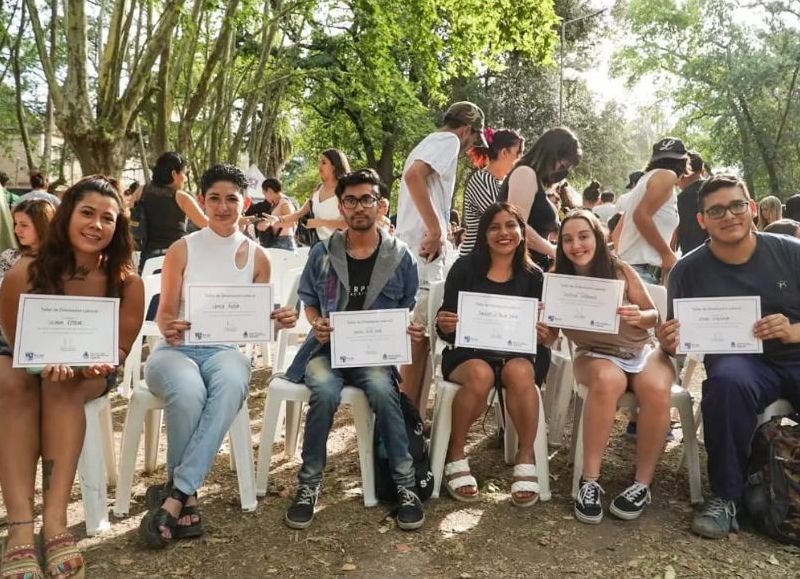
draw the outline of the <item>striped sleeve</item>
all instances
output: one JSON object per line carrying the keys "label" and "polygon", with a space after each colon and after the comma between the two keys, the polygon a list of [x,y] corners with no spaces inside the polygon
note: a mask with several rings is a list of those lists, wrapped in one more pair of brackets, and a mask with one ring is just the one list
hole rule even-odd
{"label": "striped sleeve", "polygon": [[466,230],[465,238],[460,249],[460,254],[465,255],[473,250],[477,235],[478,225],[481,217],[488,207],[496,202],[500,184],[486,169],[480,169],[471,175],[466,183],[464,202],[464,223]]}

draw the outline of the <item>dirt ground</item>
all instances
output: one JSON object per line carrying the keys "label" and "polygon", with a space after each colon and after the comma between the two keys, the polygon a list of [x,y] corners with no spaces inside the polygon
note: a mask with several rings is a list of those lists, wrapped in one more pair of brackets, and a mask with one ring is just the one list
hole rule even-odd
{"label": "dirt ground", "polygon": [[[746,531],[720,541],[701,540],[688,532],[692,516],[685,470],[678,470],[680,443],[672,443],[667,447],[655,478],[652,503],[639,521],[623,522],[608,515],[600,526],[583,525],[573,519],[570,495],[571,469],[566,460],[567,446],[552,451],[550,469],[553,500],[520,510],[510,505],[511,468],[504,464],[491,411],[482,429],[480,421],[472,428],[469,450],[473,472],[480,482],[483,499],[468,506],[445,497],[425,503],[426,524],[421,531],[409,533],[397,530],[386,506],[363,508],[354,429],[346,409],[339,411],[330,442],[325,482],[314,524],[304,532],[286,528],[282,517],[291,502],[299,460],[284,458],[282,444],[275,445],[268,493],[254,514],[240,512],[236,477],[228,465],[228,447],[224,445],[200,495],[206,535],[200,539],[180,542],[159,552],[143,549],[135,532],[144,513],[144,491],[147,485],[163,481],[166,437],[162,432],[159,471],[151,476],[136,475],[130,517],[112,520],[112,530],[102,536],[86,538],[78,484],[74,488],[68,521],[86,553],[88,577],[330,577],[527,577],[531,576],[674,577],[800,577],[800,549],[784,546]],[[631,481],[635,446],[623,436],[625,418],[620,415],[604,463],[602,481],[606,504]],[[258,440],[268,370],[256,370],[253,376],[250,403],[254,445]],[[115,431],[118,444],[125,411],[125,398],[113,397]],[[0,503],[0,528],[5,522],[5,511]],[[112,487],[109,491],[109,508],[114,496]]]}

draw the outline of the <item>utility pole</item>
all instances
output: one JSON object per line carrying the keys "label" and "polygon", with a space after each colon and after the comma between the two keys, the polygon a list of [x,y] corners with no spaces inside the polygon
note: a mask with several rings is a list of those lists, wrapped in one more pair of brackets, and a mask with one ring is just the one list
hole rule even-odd
{"label": "utility pole", "polygon": [[560,27],[560,55],[559,78],[559,100],[558,117],[559,125],[563,124],[563,115],[564,95],[563,95],[565,40],[565,34],[566,26],[571,24],[595,17],[606,11],[605,8],[592,13],[576,18],[568,20],[562,20]]}

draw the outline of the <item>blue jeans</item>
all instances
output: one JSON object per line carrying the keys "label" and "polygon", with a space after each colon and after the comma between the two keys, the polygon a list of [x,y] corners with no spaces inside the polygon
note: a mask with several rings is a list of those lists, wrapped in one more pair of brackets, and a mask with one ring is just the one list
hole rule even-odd
{"label": "blue jeans", "polygon": [[631,264],[631,266],[638,274],[644,283],[657,285],[661,283],[661,273],[659,267],[645,264]]}
{"label": "blue jeans", "polygon": [[398,485],[409,488],[416,484],[412,458],[409,452],[409,444],[400,404],[400,394],[389,367],[367,367],[340,369],[332,369],[329,353],[324,352],[311,359],[306,366],[305,384],[311,391],[305,429],[302,455],[303,463],[298,475],[300,485],[317,486],[321,483],[327,455],[327,442],[335,413],[341,401],[341,393],[345,383],[362,389],[376,416],[376,427],[385,445],[394,482]]}
{"label": "blue jeans", "polygon": [[234,346],[170,346],[162,342],[150,356],[145,366],[145,379],[151,392],[165,400],[168,443],[168,475],[174,486],[186,494],[193,494],[202,484],[213,463],[224,438],[247,396],[250,376],[250,361]]}

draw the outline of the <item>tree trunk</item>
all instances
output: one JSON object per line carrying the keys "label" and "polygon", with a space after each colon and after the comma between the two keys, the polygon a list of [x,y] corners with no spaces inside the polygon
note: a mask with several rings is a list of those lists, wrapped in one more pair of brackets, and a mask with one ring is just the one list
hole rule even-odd
{"label": "tree trunk", "polygon": [[69,141],[84,174],[102,174],[117,178],[121,177],[130,148],[130,144],[127,138],[114,138],[101,131],[96,130],[82,135],[72,135]]}
{"label": "tree trunk", "polygon": [[[48,87],[47,96],[47,102],[45,116],[44,141],[44,148],[42,156],[41,168],[45,175],[49,176],[52,162],[52,136],[55,129],[55,122],[52,98],[50,96],[50,91]],[[50,58],[54,61],[56,60],[57,36],[58,0],[51,0],[51,14],[49,31],[50,53]]]}
{"label": "tree trunk", "polygon": [[151,143],[151,147],[153,154],[157,156],[169,149],[169,138],[168,134],[172,110],[173,98],[172,85],[170,81],[171,77],[171,43],[167,43],[164,48],[161,54],[158,75],[158,82],[156,102],[156,121],[154,133]]}
{"label": "tree trunk", "polygon": [[[19,61],[19,54],[22,34],[20,33],[11,52],[13,74],[15,82],[15,104],[16,114],[29,172],[31,172],[36,168],[34,163],[32,151],[27,125],[25,110],[22,98],[22,92],[21,71]],[[24,6],[21,15],[20,32],[23,28],[25,23],[25,11]]]}

